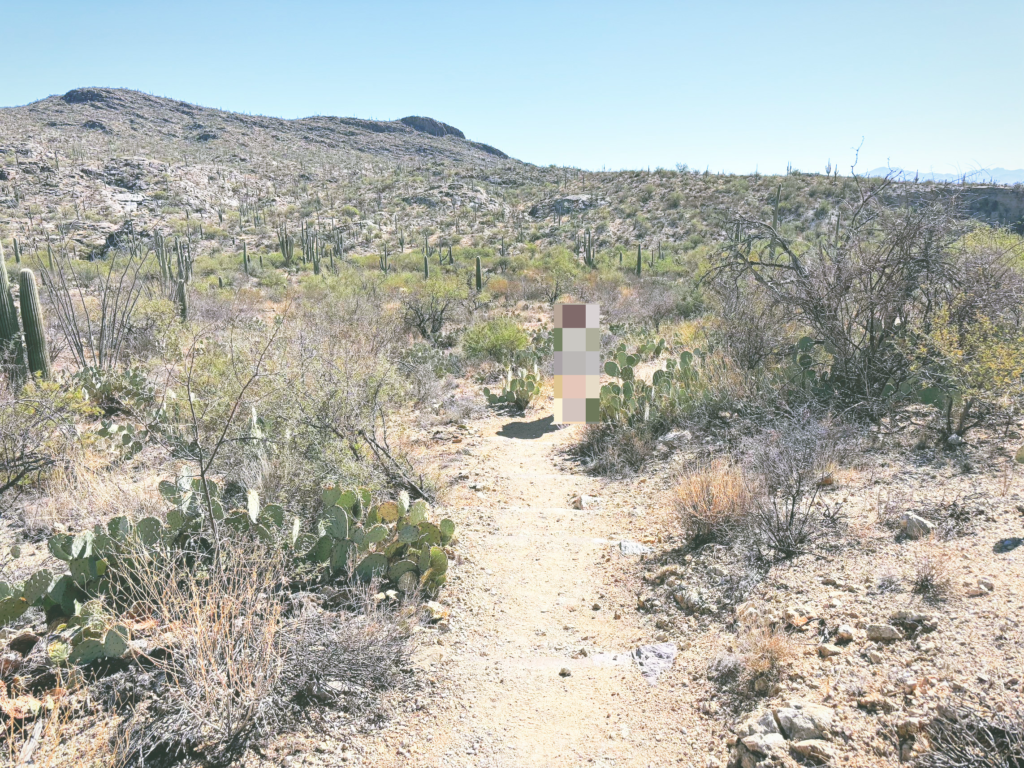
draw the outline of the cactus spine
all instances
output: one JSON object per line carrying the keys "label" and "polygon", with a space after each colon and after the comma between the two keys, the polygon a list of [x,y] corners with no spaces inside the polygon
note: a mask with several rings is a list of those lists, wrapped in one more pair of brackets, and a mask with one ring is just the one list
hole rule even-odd
{"label": "cactus spine", "polygon": [[478,254],[475,259],[475,280],[476,290],[478,291],[482,290],[482,269],[481,258]]}
{"label": "cactus spine", "polygon": [[34,274],[30,269],[23,269],[19,276],[19,284],[21,311],[29,371],[33,374],[47,380],[51,378],[52,374],[40,301]]}

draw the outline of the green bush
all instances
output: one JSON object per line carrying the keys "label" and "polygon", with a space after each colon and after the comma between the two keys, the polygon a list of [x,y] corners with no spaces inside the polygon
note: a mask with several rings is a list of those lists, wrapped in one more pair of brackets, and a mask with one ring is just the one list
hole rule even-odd
{"label": "green bush", "polygon": [[496,318],[470,327],[464,334],[462,344],[464,351],[469,359],[491,360],[505,366],[511,365],[517,353],[526,349],[530,342],[527,332],[516,322],[509,318]]}

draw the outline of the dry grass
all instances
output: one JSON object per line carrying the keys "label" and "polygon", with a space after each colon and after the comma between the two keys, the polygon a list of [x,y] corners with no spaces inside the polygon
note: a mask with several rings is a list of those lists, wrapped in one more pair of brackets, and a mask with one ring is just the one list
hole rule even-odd
{"label": "dry grass", "polygon": [[377,699],[383,690],[399,687],[404,681],[400,671],[408,665],[415,614],[415,604],[388,607],[372,599],[375,586],[338,591],[335,607],[326,606],[322,597],[311,593],[291,594],[283,553],[263,549],[256,540],[222,544],[220,565],[199,573],[183,563],[152,568],[144,574],[132,613],[154,618],[162,630],[156,652],[146,661],[163,681],[155,697],[146,697],[127,717],[118,736],[114,766],[167,766],[186,756],[199,757],[206,766],[231,765],[251,747],[329,708],[343,707],[351,713]]}
{"label": "dry grass", "polygon": [[751,499],[749,488],[741,471],[726,460],[719,459],[707,464],[698,465],[683,474],[674,488],[674,505],[680,517],[687,539],[694,545],[725,539],[739,527],[742,519],[747,513]]}
{"label": "dry grass", "polygon": [[757,624],[744,630],[739,637],[737,648],[744,665],[746,679],[756,692],[764,692],[781,679],[782,672],[795,655],[794,640],[783,630],[763,624]]}
{"label": "dry grass", "polygon": [[951,590],[953,580],[951,571],[950,556],[945,552],[938,549],[929,549],[918,558],[908,576],[913,592],[927,597],[938,598],[947,596]]}

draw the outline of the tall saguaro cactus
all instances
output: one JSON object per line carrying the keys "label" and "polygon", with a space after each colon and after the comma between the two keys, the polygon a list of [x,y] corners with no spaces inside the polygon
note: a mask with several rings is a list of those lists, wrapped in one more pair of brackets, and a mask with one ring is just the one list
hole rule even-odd
{"label": "tall saguaro cactus", "polygon": [[23,269],[19,276],[19,287],[21,311],[29,372],[46,380],[51,378],[52,374],[38,290],[34,274],[31,269]]}
{"label": "tall saguaro cactus", "polygon": [[642,271],[642,256],[641,245],[638,241],[637,255],[636,264],[636,275],[641,277]]}
{"label": "tall saguaro cactus", "polygon": [[475,283],[477,292],[482,290],[482,268],[481,257],[478,255],[475,260]]}
{"label": "tall saguaro cactus", "polygon": [[24,364],[24,358],[18,319],[5,262],[2,244],[0,244],[0,364],[13,364],[16,370],[23,368]]}

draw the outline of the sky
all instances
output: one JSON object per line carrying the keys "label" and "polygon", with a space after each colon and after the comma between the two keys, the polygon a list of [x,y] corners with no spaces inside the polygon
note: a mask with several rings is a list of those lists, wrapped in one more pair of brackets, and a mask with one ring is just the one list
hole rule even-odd
{"label": "sky", "polygon": [[291,118],[318,114],[384,119],[423,114],[459,127],[468,136],[528,162],[605,169],[688,166],[732,173],[804,171],[824,172],[827,162],[848,174],[859,146],[858,173],[882,166],[948,173],[995,167],[1024,168],[1024,60],[1019,55],[1024,2],[814,1],[590,2],[314,2],[44,2],[5,3],[3,51],[0,57],[0,106],[19,105],[84,86],[124,87],[226,110]]}

